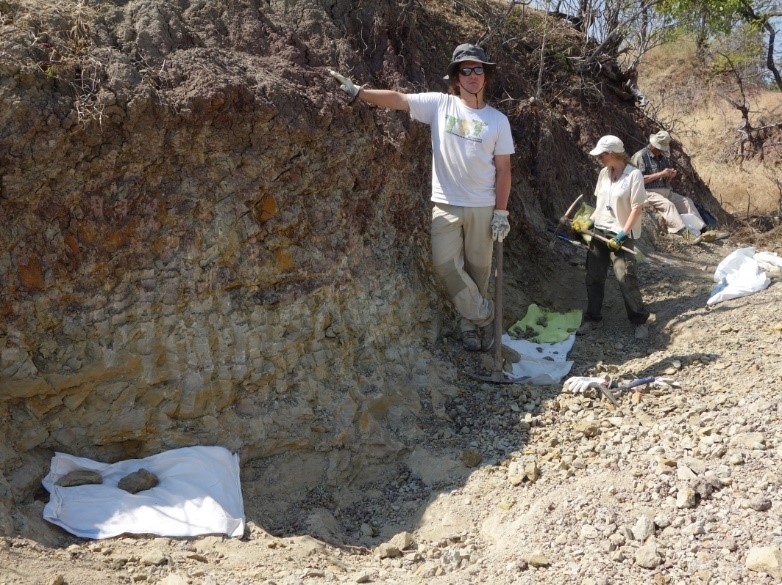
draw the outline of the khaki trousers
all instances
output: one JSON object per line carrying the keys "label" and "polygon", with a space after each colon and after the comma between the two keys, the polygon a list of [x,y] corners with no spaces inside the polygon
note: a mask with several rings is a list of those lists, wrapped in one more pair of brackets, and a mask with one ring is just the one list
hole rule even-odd
{"label": "khaki trousers", "polygon": [[694,214],[697,218],[702,219],[693,202],[690,198],[686,197],[674,192],[668,188],[656,187],[652,189],[647,189],[647,203],[658,212],[662,215],[667,225],[668,233],[677,233],[686,227],[681,217],[682,214]]}
{"label": "khaki trousers", "polygon": [[436,203],[433,207],[431,229],[431,245],[435,272],[460,316],[460,328],[462,332],[478,329],[492,323],[494,316],[494,302],[486,297],[491,270],[493,243],[491,231],[491,223],[494,207],[465,207]]}

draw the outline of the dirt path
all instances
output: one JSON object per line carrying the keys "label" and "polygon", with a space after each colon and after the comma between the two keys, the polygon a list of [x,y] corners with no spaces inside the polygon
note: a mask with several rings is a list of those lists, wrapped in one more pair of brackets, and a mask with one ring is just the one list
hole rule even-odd
{"label": "dirt path", "polygon": [[[607,373],[625,378],[652,375],[666,378],[670,384],[620,396],[620,410],[597,397],[566,394],[559,387],[505,386],[500,388],[462,381],[460,394],[447,397],[442,407],[454,424],[432,440],[442,451],[424,460],[425,466],[378,487],[370,508],[352,509],[352,519],[369,546],[345,546],[330,539],[329,525],[337,514],[326,499],[290,514],[305,536],[274,536],[251,521],[243,539],[215,537],[180,539],[134,537],[85,542],[53,531],[39,518],[44,502],[35,502],[25,512],[30,531],[50,538],[0,538],[0,584],[186,583],[282,585],[304,583],[550,584],[669,583],[718,584],[779,582],[782,541],[782,420],[780,347],[782,286],[776,280],[763,292],[706,308],[714,268],[739,242],[726,241],[686,248],[674,240],[642,266],[643,293],[657,318],[648,340],[634,341],[613,282],[609,282],[606,328],[576,342],[572,351],[573,375]],[[458,370],[476,364],[464,362],[455,340],[447,340],[432,350],[437,366],[459,380]],[[583,275],[578,252],[570,254],[569,288],[554,282],[563,303],[582,302]],[[393,546],[381,546],[399,532]],[[762,571],[776,571],[776,580]],[[432,462],[443,464],[441,475]],[[347,510],[338,519],[345,524]]]}

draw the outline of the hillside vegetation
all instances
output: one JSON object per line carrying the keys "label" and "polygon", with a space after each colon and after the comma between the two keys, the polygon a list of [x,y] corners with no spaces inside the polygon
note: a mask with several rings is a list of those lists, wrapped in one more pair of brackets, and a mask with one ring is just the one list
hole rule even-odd
{"label": "hillside vegetation", "polygon": [[[693,165],[720,204],[738,219],[745,220],[755,216],[779,216],[782,211],[782,93],[749,82],[742,88],[733,75],[716,76],[697,58],[695,43],[687,37],[681,37],[647,53],[639,69],[639,87],[651,102],[646,110],[668,127],[690,157]],[[749,121],[753,131],[751,138],[742,130],[744,126],[742,113],[738,106],[746,106]]]}

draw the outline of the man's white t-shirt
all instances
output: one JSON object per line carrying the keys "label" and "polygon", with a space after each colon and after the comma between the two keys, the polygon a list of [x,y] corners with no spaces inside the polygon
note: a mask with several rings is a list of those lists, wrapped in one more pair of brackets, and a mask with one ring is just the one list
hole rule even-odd
{"label": "man's white t-shirt", "polygon": [[411,119],[431,125],[432,155],[432,201],[466,207],[494,207],[496,198],[495,187],[496,169],[494,163],[494,155],[509,155],[515,152],[509,120],[505,115],[488,105],[478,109],[467,107],[458,96],[434,92],[407,95]]}

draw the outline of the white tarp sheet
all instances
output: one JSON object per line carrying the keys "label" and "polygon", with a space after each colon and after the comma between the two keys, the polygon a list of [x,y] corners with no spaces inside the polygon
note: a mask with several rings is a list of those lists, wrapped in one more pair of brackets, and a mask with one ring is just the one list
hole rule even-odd
{"label": "white tarp sheet", "polygon": [[[182,537],[210,534],[225,534],[232,537],[241,537],[244,532],[244,512],[239,473],[239,457],[224,448],[213,446],[200,446],[172,450],[142,459],[129,460],[108,464],[56,452],[52,460],[50,471],[42,483],[52,496],[43,511],[43,518],[77,536],[96,539],[113,537],[124,533]],[[143,468],[158,477],[159,485],[134,495],[117,487],[120,479]],[[58,479],[75,470],[87,470],[101,473],[103,484],[62,487],[56,485]]]}
{"label": "white tarp sheet", "polygon": [[753,294],[768,287],[770,283],[770,279],[765,271],[782,268],[782,259],[774,253],[765,252],[755,253],[755,248],[749,247],[734,251],[719,263],[715,271],[714,280],[717,284],[712,288],[707,305],[712,305],[727,300]]}
{"label": "white tarp sheet", "polygon": [[513,339],[506,332],[502,337],[502,343],[518,352],[521,356],[521,360],[513,364],[513,376],[529,378],[524,382],[538,385],[559,384],[563,377],[569,373],[573,362],[566,359],[575,342],[575,335],[570,335],[565,341],[554,343],[534,343],[524,339]]}

